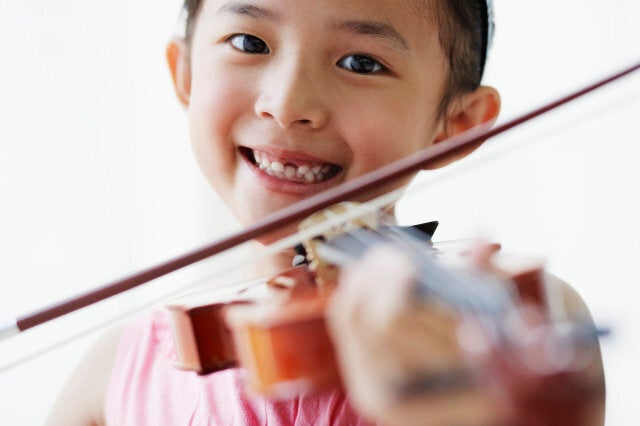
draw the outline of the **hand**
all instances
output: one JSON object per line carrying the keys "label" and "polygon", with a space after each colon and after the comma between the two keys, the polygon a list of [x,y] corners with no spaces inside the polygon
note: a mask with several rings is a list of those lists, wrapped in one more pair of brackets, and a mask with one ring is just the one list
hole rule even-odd
{"label": "hand", "polygon": [[340,283],[329,307],[328,318],[329,329],[335,343],[338,360],[349,397],[357,410],[369,419],[391,424],[454,425],[489,425],[502,424],[507,417],[509,404],[496,388],[478,385],[474,378],[472,361],[459,345],[458,332],[462,320],[458,314],[434,302],[415,301],[413,297],[413,271],[410,262],[396,250],[385,247],[375,249],[356,265],[345,270],[341,276]]}

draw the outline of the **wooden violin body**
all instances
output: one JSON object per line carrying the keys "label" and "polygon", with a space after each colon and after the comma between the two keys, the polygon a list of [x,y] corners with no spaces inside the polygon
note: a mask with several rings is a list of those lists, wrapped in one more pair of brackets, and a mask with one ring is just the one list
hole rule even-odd
{"label": "wooden violin body", "polygon": [[[249,384],[254,390],[276,397],[288,397],[298,392],[318,389],[338,384],[338,370],[332,344],[325,326],[324,313],[329,294],[319,291],[312,272],[304,265],[284,272],[269,279],[253,283],[236,291],[209,295],[206,302],[197,303],[193,300],[180,299],[165,305],[168,311],[176,348],[175,368],[207,374],[241,365],[246,369]],[[255,286],[262,287],[262,291],[256,291]]]}
{"label": "wooden violin body", "polygon": [[195,372],[202,375],[238,366],[239,363],[250,371],[249,377],[260,377],[252,382],[252,387],[261,392],[275,394],[268,389],[290,380],[313,381],[305,388],[314,388],[337,383],[337,372],[333,350],[324,323],[324,309],[329,296],[319,291],[313,275],[305,265],[290,269],[267,280],[258,280],[244,285],[234,291],[214,291],[178,299],[165,305],[168,311],[176,349],[176,368]]}
{"label": "wooden violin body", "polygon": [[169,313],[169,320],[175,341],[176,355],[175,367],[182,370],[193,371],[199,374],[208,374],[238,365],[236,353],[231,332],[224,318],[225,310],[230,306],[240,304],[252,304],[273,296],[271,294],[278,291],[277,287],[270,286],[263,280],[247,283],[228,290],[218,290],[206,292],[202,292],[169,302],[165,306]]}
{"label": "wooden violin body", "polygon": [[286,298],[282,298],[261,306],[252,305],[238,306],[229,309],[227,319],[233,332],[240,364],[244,367],[248,383],[253,390],[277,398],[289,398],[301,393],[319,390],[339,384],[339,374],[334,348],[325,323],[325,310],[330,296],[318,286],[306,266],[296,270],[295,284]]}
{"label": "wooden violin body", "polygon": [[[308,265],[298,266],[260,284],[270,290],[270,295],[250,298],[246,289],[237,293],[234,300],[219,300],[186,309],[176,304],[169,306],[173,319],[178,358],[177,367],[204,374],[226,368],[241,366],[251,389],[274,398],[288,398],[339,385],[342,380],[332,341],[325,320],[326,307],[336,285],[337,267],[329,262],[319,265],[314,260]],[[539,263],[523,265],[501,265],[490,254],[482,268],[500,281],[498,295],[489,287],[485,291],[489,307],[478,308],[464,296],[459,300],[445,292],[439,296],[432,286],[422,291],[421,297],[441,297],[447,303],[462,311],[480,309],[471,316],[494,315],[490,331],[496,338],[491,342],[489,352],[482,355],[482,362],[472,365],[480,371],[470,368],[463,380],[435,389],[431,385],[432,377],[420,378],[398,386],[398,398],[410,398],[435,392],[450,392],[461,386],[487,386],[498,389],[507,395],[516,417],[512,424],[524,426],[555,424],[588,425],[589,402],[602,399],[603,378],[584,375],[578,365],[576,351],[584,351],[594,357],[597,351],[597,341],[593,329],[586,329],[580,334],[571,329],[575,324],[566,324],[565,334],[554,325],[549,307],[544,273]],[[312,258],[327,253],[326,247],[360,251],[350,243],[334,234],[322,236],[306,247]],[[503,326],[509,321],[504,306],[492,305],[494,299],[501,300],[503,294],[509,294],[509,309],[524,313],[520,319],[524,337]],[[429,258],[441,257],[442,253],[422,241]],[[470,263],[470,254],[464,253],[455,255],[459,263]],[[370,231],[365,226],[355,239],[368,239]],[[438,266],[434,273],[440,274],[446,267]],[[458,277],[451,275],[454,288]],[[471,284],[482,287],[483,280]],[[438,260],[432,264],[447,263]]]}

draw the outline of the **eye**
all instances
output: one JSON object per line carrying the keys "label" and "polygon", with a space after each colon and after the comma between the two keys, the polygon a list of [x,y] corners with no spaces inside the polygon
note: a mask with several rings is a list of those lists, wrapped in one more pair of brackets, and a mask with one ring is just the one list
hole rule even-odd
{"label": "eye", "polygon": [[271,52],[265,42],[259,38],[248,34],[235,34],[228,38],[228,42],[236,49],[250,54],[267,54]]}
{"label": "eye", "polygon": [[345,69],[356,73],[363,74],[370,74],[377,73],[384,70],[385,68],[380,62],[370,57],[356,54],[357,55],[352,55],[346,56],[338,61],[337,65]]}

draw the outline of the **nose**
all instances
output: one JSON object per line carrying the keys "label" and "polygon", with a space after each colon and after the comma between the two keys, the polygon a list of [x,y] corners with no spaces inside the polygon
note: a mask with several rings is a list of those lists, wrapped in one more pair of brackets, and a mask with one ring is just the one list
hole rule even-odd
{"label": "nose", "polygon": [[289,128],[298,127],[312,129],[322,128],[327,122],[329,118],[329,112],[322,87],[322,80],[319,72],[315,72],[313,67],[298,63],[293,64],[282,63],[273,65],[262,77],[260,93],[255,102],[255,112],[259,117],[273,121],[283,128]]}

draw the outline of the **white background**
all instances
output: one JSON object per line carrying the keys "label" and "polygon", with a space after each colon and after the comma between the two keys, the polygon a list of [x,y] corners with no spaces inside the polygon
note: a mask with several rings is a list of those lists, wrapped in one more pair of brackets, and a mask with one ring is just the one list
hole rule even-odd
{"label": "white background", "polygon": [[[173,31],[180,5],[178,0],[160,2],[151,0],[95,2],[72,0],[0,1],[0,317],[18,315],[206,243],[237,226],[202,180],[189,151],[185,116],[174,99],[164,61],[164,46]],[[640,78],[639,74],[554,114],[499,138],[451,171],[424,177],[432,185],[403,203],[399,217],[407,222],[437,219],[442,223],[436,239],[445,240],[479,235],[502,242],[508,252],[545,257],[549,269],[575,286],[587,301],[598,323],[612,328],[614,334],[602,342],[608,386],[608,425],[640,424],[636,395],[640,371],[640,311],[637,307],[640,294],[640,172],[636,166],[640,159]],[[497,31],[485,81],[499,89],[503,97],[503,120],[640,59],[640,2],[636,0],[496,0]],[[94,333],[0,373],[0,418],[3,424],[40,424],[73,367],[100,333]],[[118,313],[203,274],[211,266],[205,265],[168,277],[158,283],[0,344],[0,365],[4,365],[87,326],[93,326],[113,312]],[[501,152],[494,160],[486,159],[493,152]]]}

